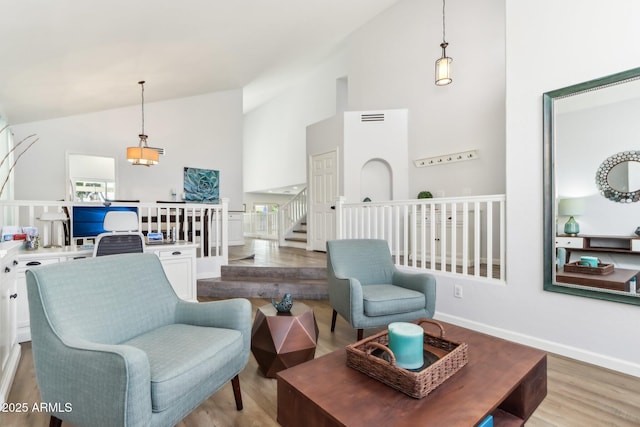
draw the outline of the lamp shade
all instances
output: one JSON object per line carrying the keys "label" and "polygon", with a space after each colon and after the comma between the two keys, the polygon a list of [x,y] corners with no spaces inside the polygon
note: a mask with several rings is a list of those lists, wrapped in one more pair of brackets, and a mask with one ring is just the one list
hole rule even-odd
{"label": "lamp shade", "polygon": [[159,155],[158,151],[147,147],[141,146],[136,146],[132,147],[127,147],[127,160],[135,165],[143,165],[148,166],[157,164],[159,160]]}
{"label": "lamp shade", "polygon": [[62,221],[67,220],[67,215],[63,212],[52,212],[46,211],[48,212],[42,212],[39,218],[38,219],[42,221],[57,221],[61,220]]}
{"label": "lamp shade", "polygon": [[452,83],[451,70],[452,58],[446,57],[443,48],[443,56],[435,62],[435,84],[439,86],[443,86]]}
{"label": "lamp shade", "polygon": [[585,200],[582,198],[566,198],[564,199],[560,199],[558,205],[558,215],[563,216],[579,216],[585,214]]}

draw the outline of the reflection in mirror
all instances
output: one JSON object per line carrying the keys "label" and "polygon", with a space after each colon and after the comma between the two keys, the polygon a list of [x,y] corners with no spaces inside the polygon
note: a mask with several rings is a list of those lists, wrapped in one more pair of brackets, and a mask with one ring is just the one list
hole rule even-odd
{"label": "reflection in mirror", "polygon": [[109,157],[69,153],[67,159],[68,169],[67,173],[70,190],[70,200],[80,202],[86,202],[110,200],[116,199],[115,164],[115,158]]}
{"label": "reflection in mirror", "polygon": [[615,190],[621,192],[629,192],[629,183],[628,176],[629,162],[624,162],[614,166],[606,177],[606,180],[610,187]]}
{"label": "reflection in mirror", "polygon": [[[639,206],[633,202],[640,200],[640,150],[636,151],[640,145],[640,67],[610,76],[552,91],[543,94],[544,118],[544,290],[640,305],[637,282],[640,278],[640,237],[633,232],[640,226]],[[571,224],[567,231],[566,224],[570,222],[571,214],[564,207],[565,199],[580,200],[584,207],[579,217],[573,218],[580,226]]]}
{"label": "reflection in mirror", "polygon": [[607,180],[610,186],[615,190],[622,192],[637,192],[640,188],[640,163],[636,162],[626,161],[614,166],[609,173]]}
{"label": "reflection in mirror", "polygon": [[640,178],[639,174],[640,166],[640,151],[628,151],[618,153],[606,159],[600,166],[596,174],[596,181],[600,194],[611,201],[625,203],[637,202],[640,198]]}

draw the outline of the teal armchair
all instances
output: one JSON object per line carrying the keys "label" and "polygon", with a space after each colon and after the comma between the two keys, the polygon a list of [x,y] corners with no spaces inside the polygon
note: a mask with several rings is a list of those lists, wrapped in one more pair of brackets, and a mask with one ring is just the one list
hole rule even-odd
{"label": "teal armchair", "polygon": [[435,312],[436,290],[436,281],[432,275],[424,273],[411,273],[398,270],[393,263],[387,242],[383,240],[373,239],[352,239],[327,241],[327,267],[329,300],[333,310],[331,332],[335,330],[336,319],[338,313],[357,330],[357,337],[360,341],[363,336],[363,329],[384,326],[397,321],[408,321],[423,317],[432,318]]}
{"label": "teal armchair", "polygon": [[245,366],[249,358],[251,323],[251,305],[245,298],[202,303],[186,302],[177,297],[166,276],[158,258],[152,254],[125,254],[79,260],[33,268],[26,272],[31,322],[32,346],[36,376],[42,399],[52,410],[51,425],[58,426],[64,421],[78,426],[105,427],[128,426],[173,426],[228,382],[232,382],[237,410],[243,409],[238,374]]}

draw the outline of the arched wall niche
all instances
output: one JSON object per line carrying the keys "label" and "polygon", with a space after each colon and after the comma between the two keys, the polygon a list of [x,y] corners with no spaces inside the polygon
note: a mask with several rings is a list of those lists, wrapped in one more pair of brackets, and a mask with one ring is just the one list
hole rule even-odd
{"label": "arched wall niche", "polygon": [[368,161],[362,166],[360,176],[360,202],[368,197],[372,201],[393,200],[393,172],[389,163],[383,159],[377,158]]}

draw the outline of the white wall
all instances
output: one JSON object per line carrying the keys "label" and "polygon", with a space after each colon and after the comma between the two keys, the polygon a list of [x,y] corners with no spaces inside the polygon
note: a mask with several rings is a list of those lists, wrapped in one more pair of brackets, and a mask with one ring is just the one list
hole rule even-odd
{"label": "white wall", "polygon": [[[534,2],[506,0],[507,22],[507,224],[508,284],[505,288],[467,284],[464,299],[456,301],[452,298],[440,299],[440,310],[517,334],[526,335],[525,339],[533,338],[535,343],[555,351],[640,376],[640,349],[630,338],[637,336],[637,326],[640,322],[640,307],[636,306],[558,294],[543,291],[542,176],[542,93],[555,89],[636,67],[640,54],[638,17],[640,13],[640,3],[632,0],[589,1],[567,1],[545,0]],[[440,288],[445,295],[453,291]]]}
{"label": "white wall", "polygon": [[306,126],[334,115],[336,111],[337,80],[346,74],[344,50],[340,50],[308,75],[293,84],[291,88],[269,102],[247,113],[244,122],[244,190],[249,192],[275,188],[306,182]]}
{"label": "white wall", "polygon": [[170,190],[175,187],[182,194],[184,166],[220,170],[220,197],[230,199],[229,210],[242,210],[242,93],[239,89],[172,100],[145,104],[145,131],[149,136],[149,146],[165,148],[165,155],[161,156],[159,164],[151,167],[133,166],[128,163],[125,156],[126,147],[138,144],[141,122],[140,105],[56,119],[21,124],[12,127],[18,141],[25,135],[36,133],[40,139],[20,160],[15,170],[15,198],[37,200],[63,199],[68,193],[68,187],[65,183],[65,156],[67,151],[78,153],[116,157],[117,164],[117,197],[121,199],[138,199],[142,201],[170,200]]}
{"label": "white wall", "polygon": [[[353,34],[348,41],[349,110],[405,108],[409,109],[409,196],[414,199],[420,190],[443,191],[445,196],[504,194],[504,0],[460,0],[446,3],[446,36],[449,46],[447,52],[453,59],[453,83],[441,88],[434,84],[434,63],[441,56],[442,24],[442,3],[419,0],[405,0],[390,8]],[[479,160],[416,169],[412,162],[416,159],[463,151],[476,148],[480,156]]]}
{"label": "white wall", "polygon": [[361,117],[361,112],[344,112],[344,143],[341,170],[342,168],[341,180],[344,180],[344,196],[347,202],[361,202],[366,196],[375,201],[382,201],[373,194],[362,194],[362,179],[368,178],[362,175],[364,166],[371,160],[381,160],[387,163],[389,170],[382,178],[391,180],[384,185],[390,187],[391,200],[408,200],[408,183],[407,160],[408,155],[407,128],[407,110],[398,109],[394,110],[368,110],[367,113],[384,115],[384,121],[362,122]]}

